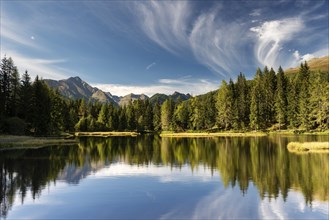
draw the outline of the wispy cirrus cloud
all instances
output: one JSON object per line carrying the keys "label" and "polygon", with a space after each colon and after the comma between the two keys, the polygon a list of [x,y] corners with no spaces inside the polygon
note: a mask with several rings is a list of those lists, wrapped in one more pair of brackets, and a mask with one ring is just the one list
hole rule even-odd
{"label": "wispy cirrus cloud", "polygon": [[254,48],[256,57],[259,62],[260,63],[271,67],[278,68],[278,63],[282,63],[285,61],[279,58],[279,53],[282,48],[283,44],[284,43],[293,39],[294,36],[298,33],[304,28],[304,24],[303,20],[299,17],[294,17],[296,18],[292,18],[277,20],[267,21],[259,26],[253,27],[249,30],[257,34],[256,44]]}
{"label": "wispy cirrus cloud", "polygon": [[217,18],[218,11],[214,9],[214,11],[202,14],[198,18],[195,22],[189,38],[190,46],[196,59],[202,64],[206,66],[213,71],[222,75],[223,76],[230,76],[234,70],[234,66],[239,62],[239,58],[243,57],[243,50],[239,50],[244,40],[241,36],[243,27],[236,23],[224,24],[221,20]]}
{"label": "wispy cirrus cloud", "polygon": [[262,10],[258,8],[259,9],[255,9],[248,15],[255,17],[257,17],[261,15],[261,12]]}
{"label": "wispy cirrus cloud", "polygon": [[40,49],[42,48],[33,41],[36,38],[33,36],[28,35],[28,33],[24,33],[14,22],[11,22],[6,20],[6,22],[1,22],[1,25],[0,30],[1,28],[0,34],[0,38],[4,39],[11,42],[12,43],[21,45],[34,49]]}
{"label": "wispy cirrus cloud", "polygon": [[228,23],[222,22],[218,15],[220,14],[221,7],[217,6],[213,9],[202,11],[198,14],[192,16],[192,7],[188,1],[179,1],[175,2],[167,1],[153,1],[140,3],[136,4],[137,12],[137,16],[140,20],[139,24],[143,32],[153,41],[166,50],[177,55],[181,50],[189,51],[196,59],[200,63],[204,65],[214,72],[226,76],[231,74],[234,70],[233,65],[241,55],[243,50],[239,50],[244,41],[242,34],[247,29],[240,24],[232,22]]}
{"label": "wispy cirrus cloud", "polygon": [[[35,58],[18,53],[10,50],[4,49],[3,52],[1,50],[1,57],[7,56],[12,58],[20,73],[23,74],[26,69],[32,78],[33,78],[37,76],[38,75],[43,78],[60,79],[67,78],[67,76],[69,76],[71,71],[67,70],[65,71],[57,65],[62,64],[67,62],[67,60],[63,59],[45,59]],[[6,54],[3,53],[5,52]]]}
{"label": "wispy cirrus cloud", "polygon": [[177,54],[180,49],[188,46],[187,38],[188,24],[191,14],[189,2],[185,1],[150,1],[146,2],[139,2],[135,5],[137,12],[138,21],[140,26],[148,38],[150,39],[165,49],[175,54]]}
{"label": "wispy cirrus cloud", "polygon": [[142,85],[138,86],[134,85],[114,84],[108,84],[92,83],[92,86],[96,87],[104,91],[109,92],[115,95],[122,96],[126,95],[130,93],[139,94],[145,94],[151,96],[157,93],[161,93],[169,95],[176,91],[187,94],[188,93],[192,95],[197,95],[202,94],[206,91],[212,91],[218,89],[219,82],[216,82],[205,79],[179,78],[181,79],[159,79],[158,82],[147,85]]}
{"label": "wispy cirrus cloud", "polygon": [[157,64],[154,62],[152,63],[148,65],[147,65],[145,69],[148,70],[155,66]]}

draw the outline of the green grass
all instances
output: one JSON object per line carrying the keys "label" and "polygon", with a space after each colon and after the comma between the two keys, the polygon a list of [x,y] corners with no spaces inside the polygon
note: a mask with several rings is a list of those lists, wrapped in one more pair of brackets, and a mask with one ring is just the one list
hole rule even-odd
{"label": "green grass", "polygon": [[298,135],[327,135],[329,134],[329,130],[322,131],[314,130],[308,131],[295,129],[292,129],[288,130],[284,130],[278,131],[280,130],[273,131],[269,131],[269,134],[281,134]]}
{"label": "green grass", "polygon": [[25,148],[37,148],[54,145],[65,145],[76,144],[78,140],[71,139],[67,139],[55,137],[40,137],[22,136],[4,135],[0,135],[0,149],[4,149]]}
{"label": "green grass", "polygon": [[75,136],[79,137],[84,136],[101,137],[120,136],[136,136],[140,134],[136,132],[75,132]]}
{"label": "green grass", "polygon": [[159,135],[162,137],[236,137],[251,136],[249,137],[258,136],[266,136],[267,134],[263,132],[217,132],[215,133],[199,132],[192,133],[188,132],[176,133],[170,132],[172,133],[167,132],[163,132]]}
{"label": "green grass", "polygon": [[291,152],[325,152],[329,153],[329,142],[303,142],[305,143],[297,142],[290,142],[287,146],[288,150]]}

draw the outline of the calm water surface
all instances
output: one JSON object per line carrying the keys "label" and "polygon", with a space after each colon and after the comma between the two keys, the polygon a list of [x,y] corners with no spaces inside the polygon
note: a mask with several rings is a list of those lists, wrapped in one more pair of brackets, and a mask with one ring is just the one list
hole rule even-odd
{"label": "calm water surface", "polygon": [[132,219],[233,219],[242,218],[265,219],[329,219],[329,154],[294,154],[287,151],[286,146],[289,141],[328,141],[328,136],[281,136],[238,138],[161,138],[157,136],[140,136],[135,138],[85,138],[79,140],[79,144],[71,146],[54,146],[37,149],[9,150],[0,151],[1,178],[0,187],[1,218],[8,219],[26,218],[31,219],[95,219],[99,218]]}

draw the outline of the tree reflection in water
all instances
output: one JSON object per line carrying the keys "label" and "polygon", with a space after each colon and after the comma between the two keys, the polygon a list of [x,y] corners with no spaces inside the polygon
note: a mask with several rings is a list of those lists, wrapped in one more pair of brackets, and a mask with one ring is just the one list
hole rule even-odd
{"label": "tree reflection in water", "polygon": [[[135,138],[126,137],[100,138],[81,138],[78,145],[72,146],[55,146],[38,149],[2,150],[0,154],[0,164],[1,168],[0,177],[0,187],[1,217],[5,217],[13,204],[17,194],[23,203],[27,193],[31,191],[33,199],[37,198],[47,185],[60,179],[72,183],[77,183],[91,172],[115,162],[123,162],[127,164],[142,165],[154,164],[159,166],[180,167],[188,165],[192,171],[201,165],[210,168],[212,172],[219,172],[225,187],[238,185],[243,194],[247,193],[250,180],[257,186],[261,198],[276,198],[281,194],[285,201],[289,190],[297,190],[302,192],[306,203],[310,205],[314,199],[328,201],[329,197],[329,154],[305,154],[299,155],[289,153],[286,148],[287,143],[292,140],[296,140],[296,137],[282,137],[278,136],[241,138],[228,137],[216,138],[162,138],[158,136],[146,135]],[[318,137],[299,137],[304,141],[310,138],[314,139]]]}

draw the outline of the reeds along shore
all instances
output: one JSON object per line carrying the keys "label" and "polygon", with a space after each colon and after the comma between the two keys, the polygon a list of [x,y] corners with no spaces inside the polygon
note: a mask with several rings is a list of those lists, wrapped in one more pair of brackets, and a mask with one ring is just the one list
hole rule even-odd
{"label": "reeds along shore", "polygon": [[288,150],[291,152],[324,152],[329,153],[329,142],[303,142],[305,143],[297,142],[290,142],[287,146]]}

